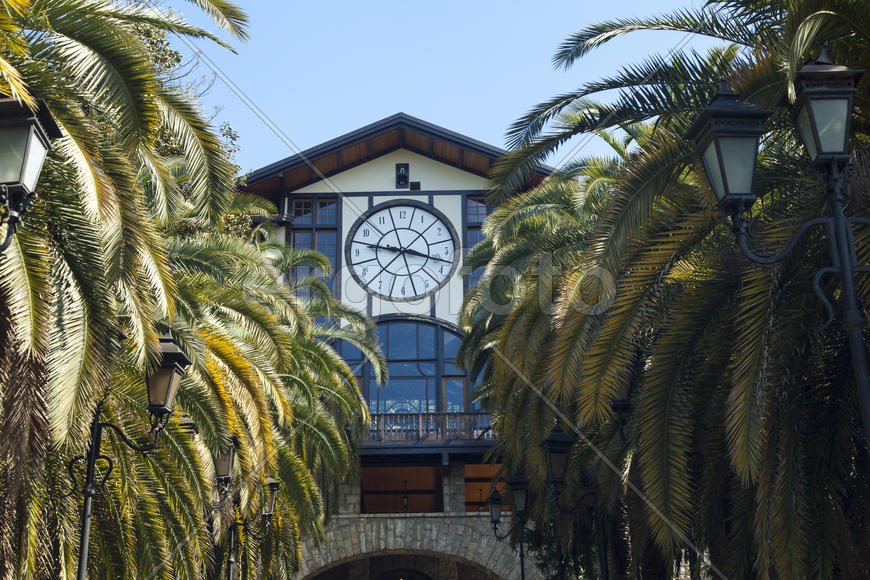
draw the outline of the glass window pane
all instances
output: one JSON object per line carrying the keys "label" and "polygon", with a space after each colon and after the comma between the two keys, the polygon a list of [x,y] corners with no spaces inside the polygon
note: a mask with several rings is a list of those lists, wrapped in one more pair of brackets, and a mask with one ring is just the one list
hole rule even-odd
{"label": "glass window pane", "polygon": [[435,338],[436,334],[436,330],[434,326],[421,324],[418,325],[419,337],[419,356],[423,359],[432,359],[436,358]]}
{"label": "glass window pane", "polygon": [[800,110],[797,117],[797,128],[811,160],[815,160],[818,156],[818,152],[816,147],[808,112],[806,104]]}
{"label": "glass window pane", "polygon": [[335,225],[337,220],[337,204],[336,200],[319,200],[318,204],[317,221],[318,225]]}
{"label": "glass window pane", "polygon": [[388,359],[413,359],[417,358],[417,338],[416,333],[417,325],[414,323],[393,323],[388,326],[389,330],[389,342],[387,355]]}
{"label": "glass window pane", "polygon": [[313,203],[311,199],[295,199],[293,202],[293,211],[292,215],[293,219],[293,224],[313,224]]}
{"label": "glass window pane", "polygon": [[846,126],[848,111],[848,98],[835,99],[812,100],[813,115],[818,132],[820,150],[825,153],[834,153],[845,152]]}
{"label": "glass window pane", "polygon": [[757,153],[758,141],[756,137],[721,137],[719,141],[728,190],[729,194],[752,194],[752,181]]}
{"label": "glass window pane", "polygon": [[15,128],[9,128],[0,133],[0,183],[16,183],[20,180],[26,145],[30,129],[27,127],[17,127]]}
{"label": "glass window pane", "polygon": [[293,234],[293,247],[299,249],[313,249],[313,235],[311,231],[294,231]]}
{"label": "glass window pane", "polygon": [[344,360],[349,362],[354,361],[358,361],[362,359],[362,352],[356,347],[352,344],[347,342],[340,342],[340,351],[341,355]]}
{"label": "glass window pane", "polygon": [[335,263],[337,248],[337,233],[334,231],[318,231],[316,237],[316,249],[319,253],[323,254],[329,259],[331,264],[335,267]]}
{"label": "glass window pane", "polygon": [[45,159],[48,151],[37,135],[35,128],[31,127],[29,132],[30,136],[28,143],[28,148],[25,165],[22,172],[21,181],[30,191],[34,191]]}
{"label": "glass window pane", "polygon": [[487,215],[487,206],[485,201],[485,197],[468,197],[466,200],[466,218],[468,223],[482,223],[485,219]]}
{"label": "glass window pane", "polygon": [[378,401],[379,397],[378,388],[377,384],[373,378],[368,381],[368,389],[364,394],[369,405],[369,410],[371,414],[378,413]]}
{"label": "glass window pane", "polygon": [[470,226],[467,230],[466,239],[466,247],[470,249],[476,245],[485,238],[483,231],[479,228],[471,228]]}
{"label": "glass window pane", "polygon": [[399,378],[390,380],[385,387],[380,388],[380,398],[379,413],[412,413],[427,412],[429,407],[426,394],[427,381],[423,379]]}
{"label": "glass window pane", "polygon": [[443,380],[444,390],[444,404],[445,402],[444,412],[451,413],[459,413],[465,411],[465,378],[448,377]]}
{"label": "glass window pane", "polygon": [[717,200],[721,201],[725,194],[724,185],[721,173],[721,169],[718,160],[716,145],[715,139],[708,145],[703,154],[703,161],[715,195]]}
{"label": "glass window pane", "polygon": [[395,362],[391,361],[389,364],[389,377],[413,377],[421,376],[435,377],[436,364],[433,362]]}
{"label": "glass window pane", "polygon": [[451,332],[445,330],[443,333],[443,356],[447,359],[455,359],[461,342],[461,338]]}

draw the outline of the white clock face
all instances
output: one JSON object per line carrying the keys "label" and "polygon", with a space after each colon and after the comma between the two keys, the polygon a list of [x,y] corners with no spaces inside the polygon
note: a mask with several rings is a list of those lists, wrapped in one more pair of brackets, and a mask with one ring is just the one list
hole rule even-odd
{"label": "white clock face", "polygon": [[409,301],[419,299],[441,288],[455,272],[458,242],[454,228],[442,214],[429,205],[409,200],[388,202],[370,209],[351,228],[346,246],[347,263],[354,277],[363,288],[385,299],[396,301]]}

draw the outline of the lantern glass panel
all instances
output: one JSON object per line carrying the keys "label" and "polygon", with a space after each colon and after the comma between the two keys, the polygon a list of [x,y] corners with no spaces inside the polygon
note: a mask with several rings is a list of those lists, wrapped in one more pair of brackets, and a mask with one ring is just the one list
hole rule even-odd
{"label": "lantern glass panel", "polygon": [[706,171],[715,195],[718,201],[722,201],[726,193],[723,180],[716,147],[716,142],[714,139],[706,148],[702,157]]}
{"label": "lantern glass panel", "polygon": [[231,448],[215,457],[215,471],[218,479],[223,480],[231,478],[233,469],[234,449]]}
{"label": "lantern glass panel", "polygon": [[818,150],[816,146],[811,120],[810,121],[808,106],[805,104],[800,110],[797,116],[796,121],[797,129],[811,160],[815,160],[818,156]]}
{"label": "lantern glass panel", "polygon": [[48,150],[48,148],[39,136],[36,129],[30,126],[29,137],[27,144],[27,152],[21,177],[21,181],[29,191],[34,191],[44,163]]}
{"label": "lantern glass panel", "polygon": [[174,403],[180,383],[184,371],[177,366],[174,366],[171,370],[171,376],[165,404],[166,408],[171,410]]}
{"label": "lantern glass panel", "polygon": [[0,183],[9,185],[21,183],[21,178],[28,138],[30,134],[31,128],[27,126],[12,126],[0,129]]}
{"label": "lantern glass panel", "polygon": [[524,487],[513,488],[511,491],[512,501],[512,507],[515,513],[519,514],[523,514],[526,512],[527,504],[528,489]]}
{"label": "lantern glass panel", "polygon": [[725,173],[725,180],[727,188],[727,194],[731,195],[738,194],[752,194],[752,182],[757,154],[758,142],[756,137],[719,137],[719,146]]}
{"label": "lantern glass panel", "polygon": [[846,152],[846,129],[849,111],[849,99],[844,97],[833,99],[811,99],[810,102],[816,127],[821,153],[826,154],[841,154]]}
{"label": "lantern glass panel", "polygon": [[267,509],[264,511],[264,515],[270,516],[274,513],[277,497],[277,489],[270,486],[269,493]]}
{"label": "lantern glass panel", "polygon": [[149,407],[153,408],[164,407],[166,402],[168,393],[175,369],[159,367],[149,376],[147,383],[149,403]]}
{"label": "lantern glass panel", "polygon": [[569,454],[569,449],[556,451],[549,450],[547,459],[548,459],[549,474],[552,482],[562,482],[565,478]]}
{"label": "lantern glass panel", "polygon": [[500,496],[493,494],[489,500],[489,506],[491,522],[495,524],[498,524],[501,518],[502,504]]}

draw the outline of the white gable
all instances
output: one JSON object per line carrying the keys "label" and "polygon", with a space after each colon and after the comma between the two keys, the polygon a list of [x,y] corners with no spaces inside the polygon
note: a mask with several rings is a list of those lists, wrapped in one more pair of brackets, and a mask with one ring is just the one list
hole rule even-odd
{"label": "white gable", "polygon": [[412,194],[407,188],[395,189],[395,164],[408,162],[410,181],[421,181],[421,191],[463,191],[486,190],[487,180],[479,176],[404,149],[399,149],[370,161],[331,176],[328,180],[335,188],[331,187],[327,181],[322,180],[294,191],[293,193],[313,194],[318,193],[334,193],[336,188],[341,192],[384,192],[393,191]]}

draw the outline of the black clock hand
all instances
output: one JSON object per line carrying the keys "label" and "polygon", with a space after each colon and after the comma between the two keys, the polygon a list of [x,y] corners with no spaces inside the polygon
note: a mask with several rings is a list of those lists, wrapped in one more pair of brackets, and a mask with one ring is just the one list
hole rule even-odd
{"label": "black clock hand", "polygon": [[405,251],[403,251],[402,256],[406,265],[406,268],[408,272],[408,278],[410,279],[413,291],[415,296],[418,294],[411,273],[409,264],[405,255]]}
{"label": "black clock hand", "polygon": [[397,248],[392,246],[382,246],[375,244],[366,244],[367,247],[375,249],[380,249],[395,252],[401,252],[405,251],[401,248]]}
{"label": "black clock hand", "polygon": [[407,248],[403,250],[406,253],[417,256],[422,257],[429,259],[436,260],[448,263],[453,263],[449,260],[446,260],[435,256],[431,256],[421,252]]}

